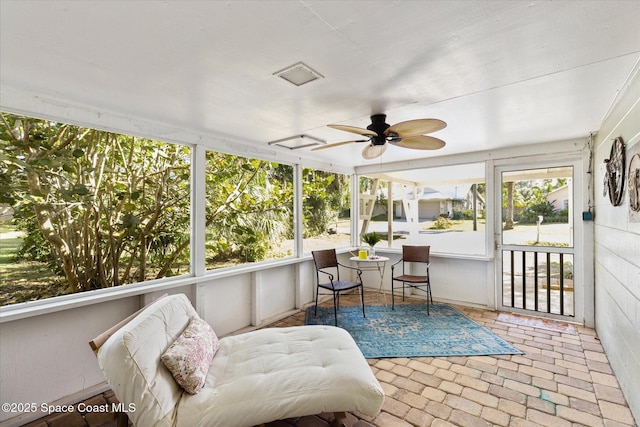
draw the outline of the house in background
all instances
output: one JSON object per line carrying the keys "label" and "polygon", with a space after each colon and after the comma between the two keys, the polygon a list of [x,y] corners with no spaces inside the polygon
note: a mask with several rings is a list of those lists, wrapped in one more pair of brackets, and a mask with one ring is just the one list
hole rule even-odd
{"label": "house in background", "polygon": [[394,198],[393,203],[394,218],[399,219],[406,219],[407,204],[414,200],[414,194],[418,195],[417,217],[421,220],[430,219],[432,220],[442,216],[453,218],[454,210],[461,210],[465,208],[466,198],[444,193],[428,187],[416,189],[416,192],[410,191],[403,197],[398,197]]}
{"label": "house in background", "polygon": [[567,184],[552,191],[546,195],[546,200],[554,206],[554,210],[565,210],[569,209],[569,188]]}
{"label": "house in background", "polygon": [[[429,2],[364,1],[243,2],[21,2],[0,0],[0,109],[7,112],[161,140],[190,147],[191,261],[189,274],[0,308],[0,396],[11,401],[69,404],[109,388],[86,342],[164,293],[186,293],[201,316],[222,335],[257,327],[297,311],[314,299],[314,271],[310,255],[303,250],[300,191],[296,193],[295,253],[292,257],[209,272],[205,267],[206,153],[214,151],[291,165],[296,186],[305,167],[351,175],[352,205],[358,207],[358,177],[378,176],[414,187],[436,180],[486,184],[486,229],[478,234],[478,253],[433,253],[431,271],[434,300],[502,311],[502,259],[518,249],[503,244],[500,193],[504,176],[515,171],[550,168],[572,168],[575,246],[559,249],[574,260],[575,313],[569,320],[594,328],[636,420],[640,419],[640,223],[630,220],[627,191],[620,206],[613,206],[603,194],[604,161],[610,157],[612,139],[621,137],[629,150],[640,143],[640,1],[505,2],[467,1]],[[428,134],[447,143],[441,150],[421,150],[391,142],[376,148],[377,158],[363,157],[372,136],[337,131],[326,124],[366,129],[375,113],[386,113],[389,125],[428,117],[445,121],[448,127]],[[351,247],[338,247],[341,259],[348,261],[350,248],[358,246],[358,208],[351,213]],[[423,209],[428,216],[453,206],[454,199],[441,198]],[[33,414],[2,412],[0,421],[15,424],[33,419]],[[375,247],[395,262],[401,257],[398,249]],[[594,212],[593,220],[583,220],[582,212]],[[390,289],[388,272],[383,289]]]}

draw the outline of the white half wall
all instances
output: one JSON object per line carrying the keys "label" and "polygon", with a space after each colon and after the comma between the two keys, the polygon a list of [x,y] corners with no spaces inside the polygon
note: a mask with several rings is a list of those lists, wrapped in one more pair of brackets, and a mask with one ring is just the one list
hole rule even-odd
{"label": "white half wall", "polygon": [[[430,254],[430,277],[433,299],[439,301],[490,309],[495,308],[493,293],[493,261],[485,258],[465,258]],[[392,252],[377,248],[376,253],[390,258],[386,265],[382,282],[382,289],[389,294],[391,293],[391,265],[400,259],[401,255],[397,250]],[[378,271],[362,271],[363,282],[368,292],[379,289],[380,284],[380,277]],[[400,301],[402,291],[400,282],[395,283],[396,301]],[[426,297],[423,292],[418,291],[413,293],[413,297]],[[402,268],[398,263],[395,274]],[[406,289],[407,295],[411,295],[410,289]],[[390,295],[386,300],[391,303]],[[348,264],[348,260],[343,262]]]}
{"label": "white half wall", "polygon": [[[79,307],[1,324],[0,345],[0,394],[2,403],[35,403],[39,409],[41,404],[54,402],[66,396],[82,398],[83,391],[87,392],[96,386],[105,382],[105,378],[98,366],[96,358],[88,344],[93,338],[139,309],[139,297],[135,296],[94,305]],[[25,414],[15,420],[16,426],[46,414],[38,412]],[[21,414],[2,411],[0,422]]]}

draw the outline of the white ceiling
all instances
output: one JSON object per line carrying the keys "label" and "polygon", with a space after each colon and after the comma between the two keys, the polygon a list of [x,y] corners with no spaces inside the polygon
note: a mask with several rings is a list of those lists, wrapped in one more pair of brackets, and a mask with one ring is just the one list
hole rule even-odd
{"label": "white ceiling", "polygon": [[[131,119],[130,132],[136,132],[136,121],[158,123],[158,132],[145,130],[146,136],[162,138],[167,128],[187,130],[212,147],[220,141],[298,157],[347,166],[396,161],[584,137],[597,130],[631,73],[637,72],[640,54],[640,1],[134,1],[0,1],[0,104],[4,110],[18,111],[16,93],[31,93],[31,113],[75,116],[80,109],[97,112],[94,125],[114,111]],[[440,151],[421,151],[390,147],[380,160],[366,161],[361,158],[362,143],[313,152],[308,148],[294,151],[271,146],[267,142],[305,133],[332,143],[352,139],[354,135],[325,127],[330,122],[366,128],[371,113],[386,113],[388,124],[419,118],[439,118],[449,123],[447,128],[432,135],[448,142]],[[272,74],[301,60],[325,77],[297,88]]]}

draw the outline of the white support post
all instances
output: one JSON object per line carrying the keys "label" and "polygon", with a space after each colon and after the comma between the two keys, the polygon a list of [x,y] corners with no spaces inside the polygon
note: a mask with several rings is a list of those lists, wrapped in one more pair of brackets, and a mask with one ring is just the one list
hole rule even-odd
{"label": "white support post", "polygon": [[303,205],[302,172],[303,168],[300,164],[295,164],[294,168],[293,180],[294,198],[294,256],[299,257],[303,256]]}
{"label": "white support post", "polygon": [[191,184],[192,188],[191,205],[191,254],[191,273],[195,276],[201,276],[205,274],[206,270],[205,260],[206,234],[206,150],[203,146],[196,145],[192,147],[191,158]]}
{"label": "white support post", "polygon": [[388,234],[388,247],[391,248],[393,244],[393,219],[394,215],[393,208],[394,206],[392,196],[393,198],[392,182],[388,180],[387,184],[387,188],[388,194],[387,199],[388,208],[387,206],[388,216],[388,228],[387,226]]}
{"label": "white support post", "polygon": [[351,244],[354,248],[360,245],[360,237],[358,233],[359,225],[360,211],[359,207],[360,203],[359,184],[359,176],[355,174],[351,174],[351,216],[350,224]]}
{"label": "white support post", "polygon": [[303,305],[302,298],[302,283],[303,281],[301,275],[302,274],[301,263],[296,263],[294,269],[295,280],[294,291],[295,292],[294,299],[295,309],[301,309]]}
{"label": "white support post", "polygon": [[[195,277],[202,276],[206,273],[206,173],[206,148],[201,145],[193,145],[191,152],[191,185],[192,189],[190,206],[191,212],[191,251],[190,255],[191,263],[191,272]],[[194,295],[195,301],[193,301],[194,307],[201,318],[205,318],[206,298],[206,290],[203,284],[196,284]]]}
{"label": "white support post", "polygon": [[409,200],[407,196],[407,186],[403,184],[403,204],[405,212],[405,216],[409,230],[409,235],[416,238],[419,233],[419,199],[423,191],[418,189],[416,186],[413,186],[412,191],[413,195],[412,200]]}
{"label": "white support post", "polygon": [[252,326],[259,326],[262,321],[261,314],[261,290],[262,292],[261,286],[260,275],[256,272],[251,272],[251,298],[252,302],[251,307],[252,307],[251,314],[252,318],[251,322]]}

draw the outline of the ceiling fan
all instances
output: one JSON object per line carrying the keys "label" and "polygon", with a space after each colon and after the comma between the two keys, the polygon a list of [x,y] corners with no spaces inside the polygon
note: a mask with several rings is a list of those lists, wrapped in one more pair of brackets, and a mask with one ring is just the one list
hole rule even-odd
{"label": "ceiling fan", "polygon": [[385,122],[386,114],[376,114],[371,116],[372,123],[365,129],[351,126],[330,124],[329,127],[336,129],[361,135],[368,139],[345,141],[314,148],[312,151],[334,147],[352,143],[369,142],[362,152],[363,159],[373,159],[382,155],[386,150],[388,143],[399,147],[423,150],[436,150],[445,146],[445,141],[424,134],[435,132],[443,129],[448,125],[443,121],[436,119],[418,119],[401,122],[391,126]]}

